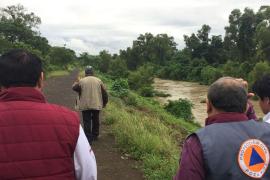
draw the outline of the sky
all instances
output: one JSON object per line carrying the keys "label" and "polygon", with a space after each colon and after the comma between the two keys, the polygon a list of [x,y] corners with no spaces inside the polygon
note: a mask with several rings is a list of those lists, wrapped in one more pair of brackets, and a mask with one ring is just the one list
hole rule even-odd
{"label": "sky", "polygon": [[165,33],[174,37],[179,49],[184,47],[183,35],[189,35],[198,31],[204,23],[210,25],[212,35],[224,35],[224,28],[228,23],[228,18],[231,11],[237,8],[243,11],[246,6],[257,11],[261,5],[270,5],[270,0],[0,0],[0,7],[4,7],[11,5],[22,4],[29,12],[33,12],[42,19],[42,23],[39,30],[42,36],[46,37],[51,45],[56,46],[65,46],[74,50],[78,54],[85,52],[92,54],[97,54],[102,50],[106,50],[112,53],[119,53],[119,50],[132,46],[132,41],[136,39],[139,35],[149,32],[155,35]]}

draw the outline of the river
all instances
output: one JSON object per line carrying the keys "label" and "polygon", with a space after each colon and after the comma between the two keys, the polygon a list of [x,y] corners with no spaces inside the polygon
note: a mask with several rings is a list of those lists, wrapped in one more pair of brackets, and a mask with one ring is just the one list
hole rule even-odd
{"label": "river", "polygon": [[[206,110],[206,104],[201,102],[206,99],[207,91],[209,86],[201,85],[199,83],[180,81],[168,80],[158,79],[160,78],[155,78],[154,84],[155,90],[163,92],[172,95],[169,97],[156,97],[158,101],[162,104],[164,104],[168,102],[168,100],[176,100],[180,98],[184,98],[188,99],[192,102],[194,106],[192,110],[195,120],[203,126],[204,126],[204,122],[206,117],[207,117]],[[253,101],[254,108],[256,113],[257,117],[263,117],[263,114],[260,109],[257,101]]]}

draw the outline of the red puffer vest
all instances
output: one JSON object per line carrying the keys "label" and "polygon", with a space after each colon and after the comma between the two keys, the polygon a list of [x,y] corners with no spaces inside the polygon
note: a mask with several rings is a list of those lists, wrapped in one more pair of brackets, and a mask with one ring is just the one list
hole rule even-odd
{"label": "red puffer vest", "polygon": [[10,88],[1,92],[0,95],[0,179],[23,179],[48,180],[75,179],[75,174],[73,156],[79,134],[79,119],[77,114],[63,107],[46,103],[44,97],[41,92],[33,88],[21,87]]}

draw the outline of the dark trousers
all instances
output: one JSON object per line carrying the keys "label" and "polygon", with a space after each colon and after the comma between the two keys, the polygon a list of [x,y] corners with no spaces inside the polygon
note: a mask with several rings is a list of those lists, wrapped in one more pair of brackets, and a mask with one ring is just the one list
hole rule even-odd
{"label": "dark trousers", "polygon": [[99,119],[99,110],[84,110],[86,111],[82,111],[83,120],[84,128],[85,133],[87,138],[90,143],[92,143],[93,140],[97,139],[97,138],[99,135],[99,124],[100,126]]}

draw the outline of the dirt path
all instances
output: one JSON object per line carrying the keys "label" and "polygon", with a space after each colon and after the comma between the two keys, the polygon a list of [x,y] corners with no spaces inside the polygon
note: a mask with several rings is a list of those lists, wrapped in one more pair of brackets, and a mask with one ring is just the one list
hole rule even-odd
{"label": "dirt path", "polygon": [[[110,130],[108,126],[101,122],[100,136],[99,140],[93,143],[92,147],[94,150],[97,161],[98,171],[98,180],[143,180],[143,174],[139,170],[134,167],[139,166],[135,160],[128,159],[120,153],[116,146],[114,137],[111,135]],[[77,75],[76,70],[68,76],[59,77],[48,79],[45,84],[44,92],[48,102],[57,104],[65,106],[73,109],[74,104],[76,95],[71,89],[71,86]]]}

